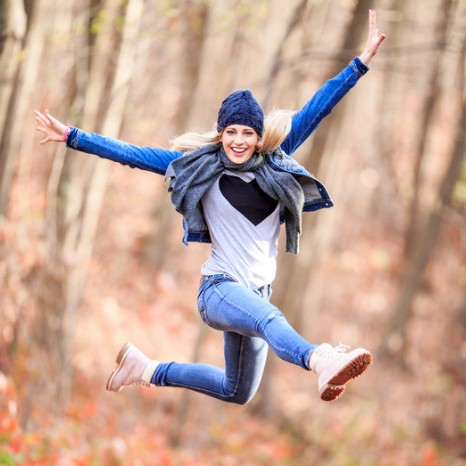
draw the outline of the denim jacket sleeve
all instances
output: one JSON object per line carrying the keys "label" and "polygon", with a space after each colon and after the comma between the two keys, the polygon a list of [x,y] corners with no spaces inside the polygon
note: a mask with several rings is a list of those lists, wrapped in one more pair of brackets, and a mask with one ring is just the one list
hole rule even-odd
{"label": "denim jacket sleeve", "polygon": [[292,128],[287,137],[281,145],[284,152],[290,155],[294,153],[298,147],[302,144],[319,125],[323,118],[327,116],[336,105],[369,69],[367,66],[356,57],[337,75],[326,82],[304,106],[304,107],[295,114],[292,121]]}
{"label": "denim jacket sleeve", "polygon": [[126,165],[132,168],[137,168],[164,175],[171,161],[182,155],[182,152],[159,148],[155,148],[144,146],[136,146],[117,139],[102,136],[98,134],[84,131],[80,129],[73,127],[70,131],[66,142],[67,146],[76,150],[88,153]]}

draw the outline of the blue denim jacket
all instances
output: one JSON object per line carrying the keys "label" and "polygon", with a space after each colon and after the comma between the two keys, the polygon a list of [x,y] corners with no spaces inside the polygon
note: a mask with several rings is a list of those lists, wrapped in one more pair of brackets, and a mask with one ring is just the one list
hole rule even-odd
{"label": "blue denim jacket", "polygon": [[[362,63],[358,58],[354,58],[340,73],[326,82],[303,107],[293,116],[291,132],[280,146],[285,155],[281,157],[268,157],[267,161],[275,170],[282,170],[306,177],[309,181],[304,188],[305,201],[303,211],[307,212],[330,207],[334,205],[326,188],[318,179],[293,159],[291,156],[319,125],[323,118],[329,114],[335,106],[368,70],[367,66]],[[132,145],[120,140],[103,136],[76,128],[71,128],[67,140],[68,147],[114,161],[133,168],[137,168],[164,175],[171,161],[183,155],[183,152],[166,149]],[[209,232],[204,229],[196,229],[190,221],[190,230],[184,220],[185,233],[183,241],[210,242]]]}

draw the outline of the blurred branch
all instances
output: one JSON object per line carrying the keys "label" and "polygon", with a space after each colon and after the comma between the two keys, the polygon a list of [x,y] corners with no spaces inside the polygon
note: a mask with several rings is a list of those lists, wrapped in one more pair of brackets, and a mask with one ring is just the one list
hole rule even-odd
{"label": "blurred branch", "polygon": [[265,87],[265,95],[262,104],[264,109],[268,107],[268,102],[278,75],[280,70],[283,66],[284,62],[283,57],[286,42],[299,23],[299,22],[302,17],[307,4],[307,0],[302,0],[295,9],[288,23],[282,38],[280,41],[273,58],[271,70]]}
{"label": "blurred branch", "polygon": [[[301,65],[303,60],[314,60],[342,62],[346,61],[354,57],[356,53],[354,46],[350,48],[345,48],[335,53],[324,52],[320,50],[310,50],[302,54],[290,58],[285,62],[286,66],[294,66]],[[444,49],[448,42],[430,42],[428,43],[420,43],[416,45],[405,46],[403,45],[386,46],[384,43],[382,57],[390,58],[396,55],[397,57],[404,56],[415,55],[437,51]]]}

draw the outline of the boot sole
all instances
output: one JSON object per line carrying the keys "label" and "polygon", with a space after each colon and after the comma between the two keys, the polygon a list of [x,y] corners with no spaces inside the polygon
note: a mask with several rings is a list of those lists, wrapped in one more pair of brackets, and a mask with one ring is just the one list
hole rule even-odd
{"label": "boot sole", "polygon": [[346,389],[346,385],[338,386],[330,385],[326,384],[326,386],[324,386],[320,396],[323,401],[333,401],[337,399],[343,394]]}
{"label": "boot sole", "polygon": [[117,356],[115,361],[118,366],[114,370],[107,381],[106,388],[107,391],[113,391],[118,392],[122,390],[124,386],[121,386],[118,390],[114,390],[111,388],[114,379],[121,368],[132,346],[128,341],[120,350]]}
{"label": "boot sole", "polygon": [[360,376],[369,366],[372,362],[372,355],[368,352],[362,352],[349,361],[340,371],[324,384],[321,390],[321,399],[325,401],[332,401],[337,399],[342,395],[346,388],[346,384],[350,381]]}

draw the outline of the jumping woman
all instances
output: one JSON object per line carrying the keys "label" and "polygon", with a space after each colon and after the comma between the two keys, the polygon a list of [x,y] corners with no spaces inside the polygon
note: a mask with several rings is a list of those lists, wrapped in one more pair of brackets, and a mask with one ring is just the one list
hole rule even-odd
{"label": "jumping woman", "polygon": [[368,70],[367,66],[386,36],[378,32],[375,12],[370,9],[368,38],[362,54],[351,61],[338,75],[326,82],[299,112],[273,111],[265,117],[262,108],[249,90],[236,90],[225,98],[219,109],[215,131],[203,133],[187,133],[175,138],[170,149],[137,146],[65,125],[47,112],[35,111],[37,130],[45,135],[40,143],[63,142],[70,148],[102,157],[132,167],[150,171],[165,177],[175,209],[183,216],[184,243],[195,241],[211,244],[211,255],[201,267],[201,278],[198,293],[198,309],[203,322],[224,334],[224,368],[194,363],[164,362],[149,358],[130,342],[123,345],[116,358],[116,366],[107,382],[107,390],[117,392],[129,385],[183,387],[232,403],[245,404],[252,399],[260,384],[269,347],[282,359],[317,374],[318,391],[322,400],[331,401],[341,396],[348,382],[362,374],[373,361],[370,352],[361,347],[348,352],[344,345],[312,344],[305,340],[287,321],[283,313],[269,301],[276,272],[277,246],[281,223],[285,226],[287,252],[298,254],[302,213],[330,207],[333,203],[324,185],[291,157],[325,117]]}

